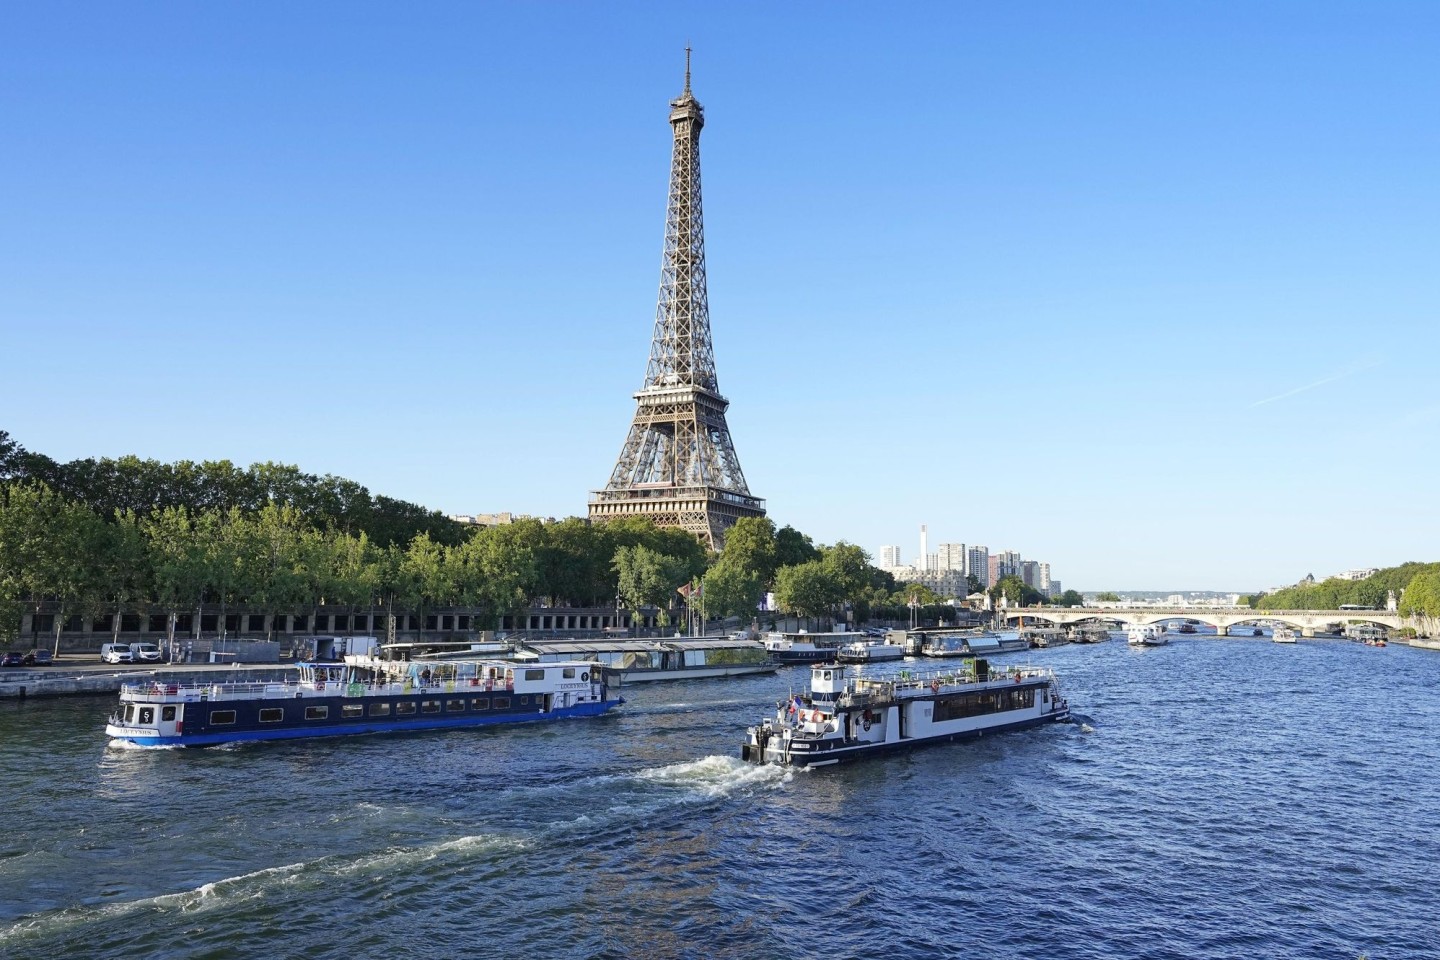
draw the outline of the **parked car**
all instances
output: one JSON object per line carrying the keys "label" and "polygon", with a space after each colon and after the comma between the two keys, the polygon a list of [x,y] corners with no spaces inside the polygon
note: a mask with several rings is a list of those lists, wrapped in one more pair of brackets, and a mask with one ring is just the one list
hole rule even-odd
{"label": "parked car", "polygon": [[134,656],[128,643],[108,643],[102,645],[100,652],[102,661],[108,663],[134,663]]}
{"label": "parked car", "polygon": [[22,654],[15,651],[11,651],[0,655],[0,668],[15,667],[22,667],[24,664],[24,658]]}
{"label": "parked car", "polygon": [[28,666],[50,666],[53,662],[52,651],[42,648],[37,648],[25,653],[23,660],[24,664]]}

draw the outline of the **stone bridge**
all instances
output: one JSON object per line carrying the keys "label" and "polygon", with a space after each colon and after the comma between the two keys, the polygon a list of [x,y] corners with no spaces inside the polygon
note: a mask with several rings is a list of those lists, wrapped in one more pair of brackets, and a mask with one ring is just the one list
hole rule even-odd
{"label": "stone bridge", "polygon": [[1218,636],[1228,636],[1230,627],[1260,621],[1283,623],[1299,630],[1302,636],[1311,637],[1331,624],[1342,624],[1353,621],[1381,625],[1395,631],[1406,624],[1405,618],[1392,611],[1366,610],[1259,610],[1246,607],[1203,607],[1092,608],[1040,606],[1002,609],[996,614],[1008,624],[1043,620],[1061,627],[1092,619],[1129,624],[1150,624],[1179,619],[1196,621],[1214,627]]}

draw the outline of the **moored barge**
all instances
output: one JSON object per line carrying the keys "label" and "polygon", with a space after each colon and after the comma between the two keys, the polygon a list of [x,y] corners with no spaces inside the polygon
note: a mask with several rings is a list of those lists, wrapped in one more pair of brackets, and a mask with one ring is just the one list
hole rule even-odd
{"label": "moored barge", "polygon": [[151,681],[121,686],[119,707],[106,724],[106,733],[112,739],[142,747],[205,746],[232,742],[480,726],[501,723],[597,716],[624,701],[610,696],[603,672],[587,662],[528,664],[487,660],[392,661],[351,656],[343,663],[300,663],[296,679],[282,682],[166,683]]}
{"label": "moored barge", "polygon": [[809,694],[779,702],[775,715],[748,729],[741,753],[744,760],[801,766],[825,766],[872,754],[900,750],[931,743],[979,737],[987,733],[1011,730],[1069,719],[1069,708],[1052,670],[1027,667],[1006,667],[992,671],[985,659],[966,661],[963,669],[918,673],[904,672],[894,677],[848,677],[842,665],[814,665]]}

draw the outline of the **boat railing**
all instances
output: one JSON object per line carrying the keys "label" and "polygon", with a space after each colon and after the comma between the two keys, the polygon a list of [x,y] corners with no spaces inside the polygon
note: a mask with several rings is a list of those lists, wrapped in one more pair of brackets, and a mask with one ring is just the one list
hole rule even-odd
{"label": "boat railing", "polygon": [[1028,665],[992,665],[983,679],[971,670],[952,670],[904,671],[893,677],[864,677],[854,678],[840,701],[842,706],[850,707],[890,700],[902,693],[929,690],[936,693],[940,688],[975,685],[1004,681],[1016,682],[1035,679],[1054,680],[1054,672],[1051,668]]}

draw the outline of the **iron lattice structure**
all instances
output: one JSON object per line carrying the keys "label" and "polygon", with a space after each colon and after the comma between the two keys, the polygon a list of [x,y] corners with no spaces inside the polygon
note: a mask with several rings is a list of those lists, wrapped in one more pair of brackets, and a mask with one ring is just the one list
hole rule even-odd
{"label": "iron lattice structure", "polygon": [[719,394],[708,311],[698,139],[704,124],[703,108],[690,91],[689,49],[683,95],[670,102],[673,148],[660,286],[651,352],[642,389],[635,394],[636,414],[606,488],[592,495],[588,513],[593,522],[640,514],[663,526],[679,526],[698,535],[710,548],[721,549],[726,531],[741,517],[765,515],[764,501],[750,495],[724,416],[729,402]]}

